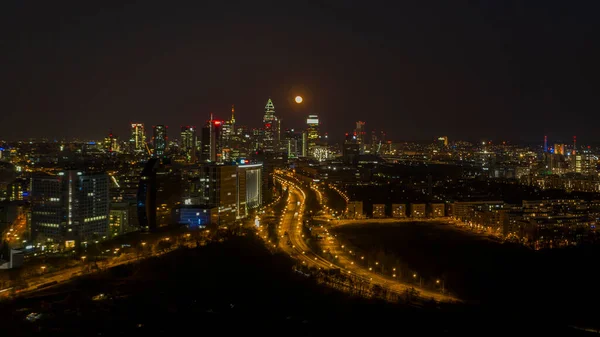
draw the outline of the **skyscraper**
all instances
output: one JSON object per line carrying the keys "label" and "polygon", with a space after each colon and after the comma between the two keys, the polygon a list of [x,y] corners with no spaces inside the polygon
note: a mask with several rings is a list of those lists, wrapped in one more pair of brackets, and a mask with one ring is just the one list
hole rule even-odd
{"label": "skyscraper", "polygon": [[202,129],[202,160],[206,162],[222,162],[222,131],[223,121],[213,119],[213,115],[211,113],[210,118]]}
{"label": "skyscraper", "polygon": [[196,155],[196,139],[197,141],[196,128],[193,126],[182,126],[180,135],[181,139],[180,146],[181,152],[187,157],[188,161],[195,161]]}
{"label": "skyscraper", "polygon": [[146,141],[146,137],[145,132],[144,125],[140,123],[131,123],[131,130],[130,147],[133,152],[140,153],[145,151]]}
{"label": "skyscraper", "polygon": [[319,139],[319,122],[318,115],[312,114],[308,116],[307,121],[307,155],[312,156],[315,147]]}
{"label": "skyscraper", "polygon": [[265,152],[275,152],[278,148],[279,143],[280,139],[280,122],[275,114],[275,109],[272,100],[269,98],[265,107],[265,114],[263,119],[264,131],[263,140],[262,145]]}
{"label": "skyscraper", "polygon": [[167,142],[167,126],[163,125],[158,125],[153,127],[153,136],[154,156],[159,157],[163,156],[166,150]]}
{"label": "skyscraper", "polygon": [[104,140],[103,147],[105,151],[109,153],[118,152],[119,148],[117,140],[117,138],[113,136],[112,130]]}
{"label": "skyscraper", "polygon": [[31,181],[31,191],[32,215],[31,228],[33,240],[58,243],[68,246],[67,241],[83,241],[101,238],[108,235],[109,227],[109,178],[107,174],[97,174],[71,170],[60,172],[56,175],[38,175],[33,177]]}
{"label": "skyscraper", "polygon": [[228,161],[233,160],[238,156],[233,154],[237,137],[235,133],[235,108],[232,104],[231,111],[231,118],[223,122],[222,126],[221,143],[222,161]]}
{"label": "skyscraper", "polygon": [[286,149],[285,150],[289,159],[296,158],[302,155],[302,135],[298,133],[294,132],[294,129],[286,129],[284,136],[284,141]]}
{"label": "skyscraper", "polygon": [[361,121],[357,121],[356,123],[356,127],[354,131],[355,140],[358,145],[360,152],[362,153],[364,152],[365,136],[365,122]]}

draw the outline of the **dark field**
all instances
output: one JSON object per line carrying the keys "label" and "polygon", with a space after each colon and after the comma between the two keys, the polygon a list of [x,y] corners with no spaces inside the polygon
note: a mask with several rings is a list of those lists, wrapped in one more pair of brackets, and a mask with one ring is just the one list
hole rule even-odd
{"label": "dark field", "polygon": [[414,272],[422,276],[424,285],[433,287],[436,279],[443,279],[447,289],[461,298],[477,302],[482,309],[502,312],[506,310],[514,313],[533,314],[543,313],[544,317],[571,324],[579,323],[594,324],[600,320],[587,308],[600,297],[593,283],[596,274],[599,251],[598,247],[581,247],[557,250],[535,252],[518,245],[502,243],[439,223],[406,222],[393,224],[371,224],[359,226],[347,226],[336,229],[343,239],[371,259],[384,260],[401,268],[405,278],[410,280]]}
{"label": "dark field", "polygon": [[[420,308],[353,297],[320,285],[311,278],[292,272],[292,262],[286,256],[270,254],[259,241],[250,236],[232,238],[223,242],[193,249],[182,249],[158,258],[146,260],[141,263],[119,267],[11,302],[0,303],[0,316],[3,332],[7,336],[56,335],[64,336],[161,335],[202,335],[301,336],[346,335],[353,336],[360,332],[379,334],[463,335],[467,334],[506,335],[517,330],[532,333],[562,332],[571,334],[580,332],[548,323],[541,327],[531,323],[531,319],[538,316],[533,312],[527,317],[516,317],[498,327],[496,317],[481,314],[478,307],[456,305]],[[29,322],[23,318],[31,312],[42,313],[39,321]],[[91,297],[104,292],[108,298],[94,302]]]}

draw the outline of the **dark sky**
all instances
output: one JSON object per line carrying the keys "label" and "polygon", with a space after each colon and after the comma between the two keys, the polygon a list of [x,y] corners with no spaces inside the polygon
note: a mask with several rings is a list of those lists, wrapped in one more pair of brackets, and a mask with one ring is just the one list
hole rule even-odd
{"label": "dark sky", "polygon": [[[599,123],[600,33],[597,16],[600,1],[424,1],[238,1],[87,1],[7,0],[0,2],[0,117],[0,139],[81,137],[87,139],[103,137],[111,127],[118,136],[125,136],[128,122],[169,125],[171,133],[178,133],[179,125],[202,125],[211,111],[225,119],[231,104],[236,104],[239,123],[259,127],[267,97],[272,97],[284,128],[301,128],[308,111],[320,114],[324,128],[332,137],[353,129],[356,120],[365,120],[368,131],[385,129],[393,140],[426,140],[444,134],[454,139],[539,140],[546,134],[552,139],[567,139],[576,134],[581,142],[596,140]],[[307,102],[301,109],[290,101],[296,93],[304,93]]]}

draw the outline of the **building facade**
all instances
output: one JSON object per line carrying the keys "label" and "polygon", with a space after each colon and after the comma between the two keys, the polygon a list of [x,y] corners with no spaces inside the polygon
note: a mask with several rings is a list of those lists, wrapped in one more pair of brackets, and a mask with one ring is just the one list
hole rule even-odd
{"label": "building facade", "polygon": [[32,178],[31,189],[31,201],[32,207],[31,230],[32,238],[37,241],[58,243],[66,245],[65,241],[84,241],[105,238],[109,232],[109,177],[105,174],[97,174],[78,171],[64,171],[55,176],[49,175],[40,175]]}

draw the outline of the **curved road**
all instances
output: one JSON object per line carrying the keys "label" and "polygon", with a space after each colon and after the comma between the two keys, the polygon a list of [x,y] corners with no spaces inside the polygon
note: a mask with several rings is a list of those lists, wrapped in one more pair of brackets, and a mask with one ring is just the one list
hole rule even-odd
{"label": "curved road", "polygon": [[[394,293],[401,294],[412,288],[420,292],[419,296],[425,298],[433,298],[437,301],[446,302],[456,302],[461,300],[454,297],[414,286],[415,285],[403,283],[368,270],[368,269],[353,263],[344,255],[340,252],[337,256],[337,261],[333,263],[311,251],[302,236],[302,225],[304,209],[305,194],[300,186],[284,177],[280,175],[275,175],[276,180],[289,189],[287,204],[280,221],[279,227],[281,237],[280,244],[281,249],[304,264],[315,266],[322,269],[340,269],[341,272],[351,274],[369,283],[383,287]],[[291,245],[287,244],[288,237]],[[289,234],[285,238],[285,232]]]}

